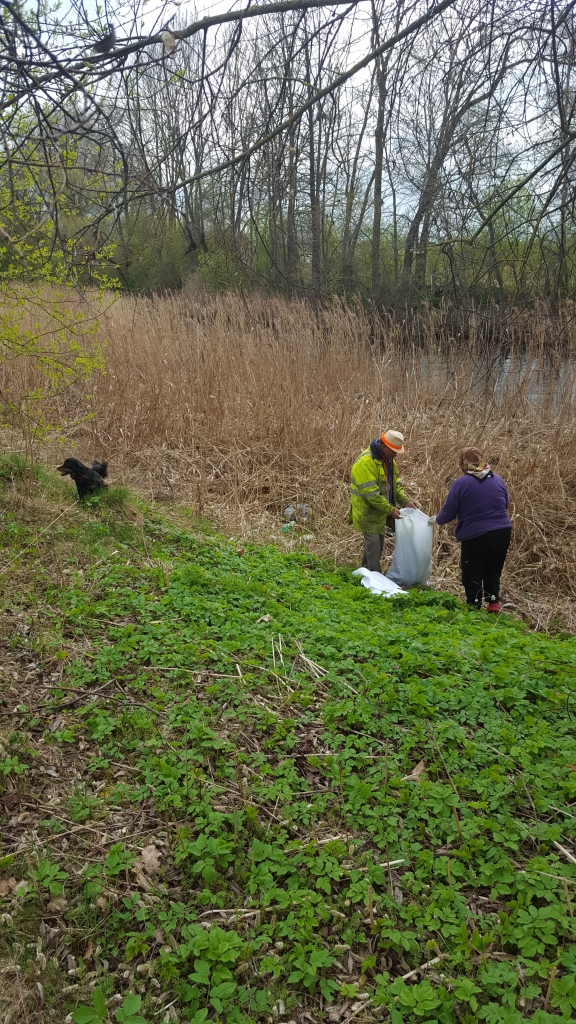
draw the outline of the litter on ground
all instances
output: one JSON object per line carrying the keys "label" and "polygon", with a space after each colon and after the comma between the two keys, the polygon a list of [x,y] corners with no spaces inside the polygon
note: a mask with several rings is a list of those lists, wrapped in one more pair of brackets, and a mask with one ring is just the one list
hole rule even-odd
{"label": "litter on ground", "polygon": [[368,589],[372,593],[387,597],[405,594],[408,592],[400,588],[400,587],[386,576],[379,572],[369,570],[362,567],[354,571],[352,575],[361,576],[361,584]]}

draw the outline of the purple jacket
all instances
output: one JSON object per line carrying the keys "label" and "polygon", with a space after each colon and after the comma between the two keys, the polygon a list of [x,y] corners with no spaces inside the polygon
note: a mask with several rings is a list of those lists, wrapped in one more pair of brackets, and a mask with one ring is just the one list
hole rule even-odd
{"label": "purple jacket", "polygon": [[436,522],[440,525],[446,524],[457,518],[456,539],[461,542],[491,531],[511,527],[511,522],[508,513],[509,498],[507,489],[501,477],[495,474],[487,476],[481,480],[466,473],[455,480],[440,511],[436,517]]}

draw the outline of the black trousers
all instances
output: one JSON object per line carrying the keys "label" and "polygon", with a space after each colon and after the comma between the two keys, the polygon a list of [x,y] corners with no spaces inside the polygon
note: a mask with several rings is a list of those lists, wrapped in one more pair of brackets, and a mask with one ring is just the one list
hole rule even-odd
{"label": "black trousers", "polygon": [[485,533],[461,542],[461,560],[462,580],[467,602],[481,608],[483,593],[487,602],[497,602],[499,598],[500,579],[511,538],[511,528],[505,528]]}

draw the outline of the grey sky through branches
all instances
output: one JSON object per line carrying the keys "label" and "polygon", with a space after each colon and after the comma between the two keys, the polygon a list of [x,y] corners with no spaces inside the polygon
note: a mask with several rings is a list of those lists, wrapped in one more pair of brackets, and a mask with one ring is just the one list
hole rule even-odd
{"label": "grey sky through branches", "polygon": [[173,230],[181,233],[190,272],[211,252],[225,251],[240,273],[256,274],[258,248],[276,288],[309,290],[315,299],[334,289],[367,288],[376,302],[393,293],[402,303],[438,286],[467,291],[477,279],[502,296],[506,287],[523,288],[530,263],[514,260],[504,274],[497,248],[520,236],[548,262],[547,287],[558,290],[567,273],[572,201],[574,124],[574,5],[535,1],[521,6],[511,0],[446,0],[436,3],[371,0],[315,0],[228,7],[223,4],[192,14],[178,4],[121,3],[97,9],[76,1],[53,10],[0,0],[0,109],[2,113],[0,226],[8,266],[32,273],[24,239],[42,238],[47,261],[55,257],[86,271],[129,250],[136,225],[151,216],[163,246]]}

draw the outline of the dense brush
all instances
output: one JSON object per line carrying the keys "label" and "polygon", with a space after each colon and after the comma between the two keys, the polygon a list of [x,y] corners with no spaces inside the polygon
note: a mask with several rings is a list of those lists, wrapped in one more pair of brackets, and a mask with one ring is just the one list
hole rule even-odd
{"label": "dense brush", "polygon": [[[306,502],[314,512],[315,548],[336,558],[355,557],[359,540],[347,523],[349,467],[355,456],[384,426],[399,429],[406,435],[406,454],[400,462],[406,488],[426,512],[436,512],[457,470],[457,454],[462,446],[476,443],[498,467],[510,490],[514,537],[504,582],[508,590],[527,602],[544,598],[552,615],[556,603],[574,607],[576,550],[576,459],[574,448],[576,326],[567,311],[554,320],[546,315],[511,315],[500,335],[507,342],[490,352],[480,317],[466,318],[466,337],[460,337],[441,309],[403,323],[398,317],[376,320],[359,306],[352,308],[339,301],[317,311],[302,302],[252,296],[248,302],[229,294],[195,304],[181,296],[119,298],[101,318],[101,334],[107,341],[107,373],[90,379],[83,393],[68,391],[60,400],[60,413],[71,422],[88,408],[93,416],[74,429],[74,440],[85,450],[105,450],[116,467],[116,476],[143,489],[150,496],[186,502],[235,533],[282,522],[283,509],[296,502]],[[436,531],[435,581],[457,585],[458,548],[448,530]]]}

